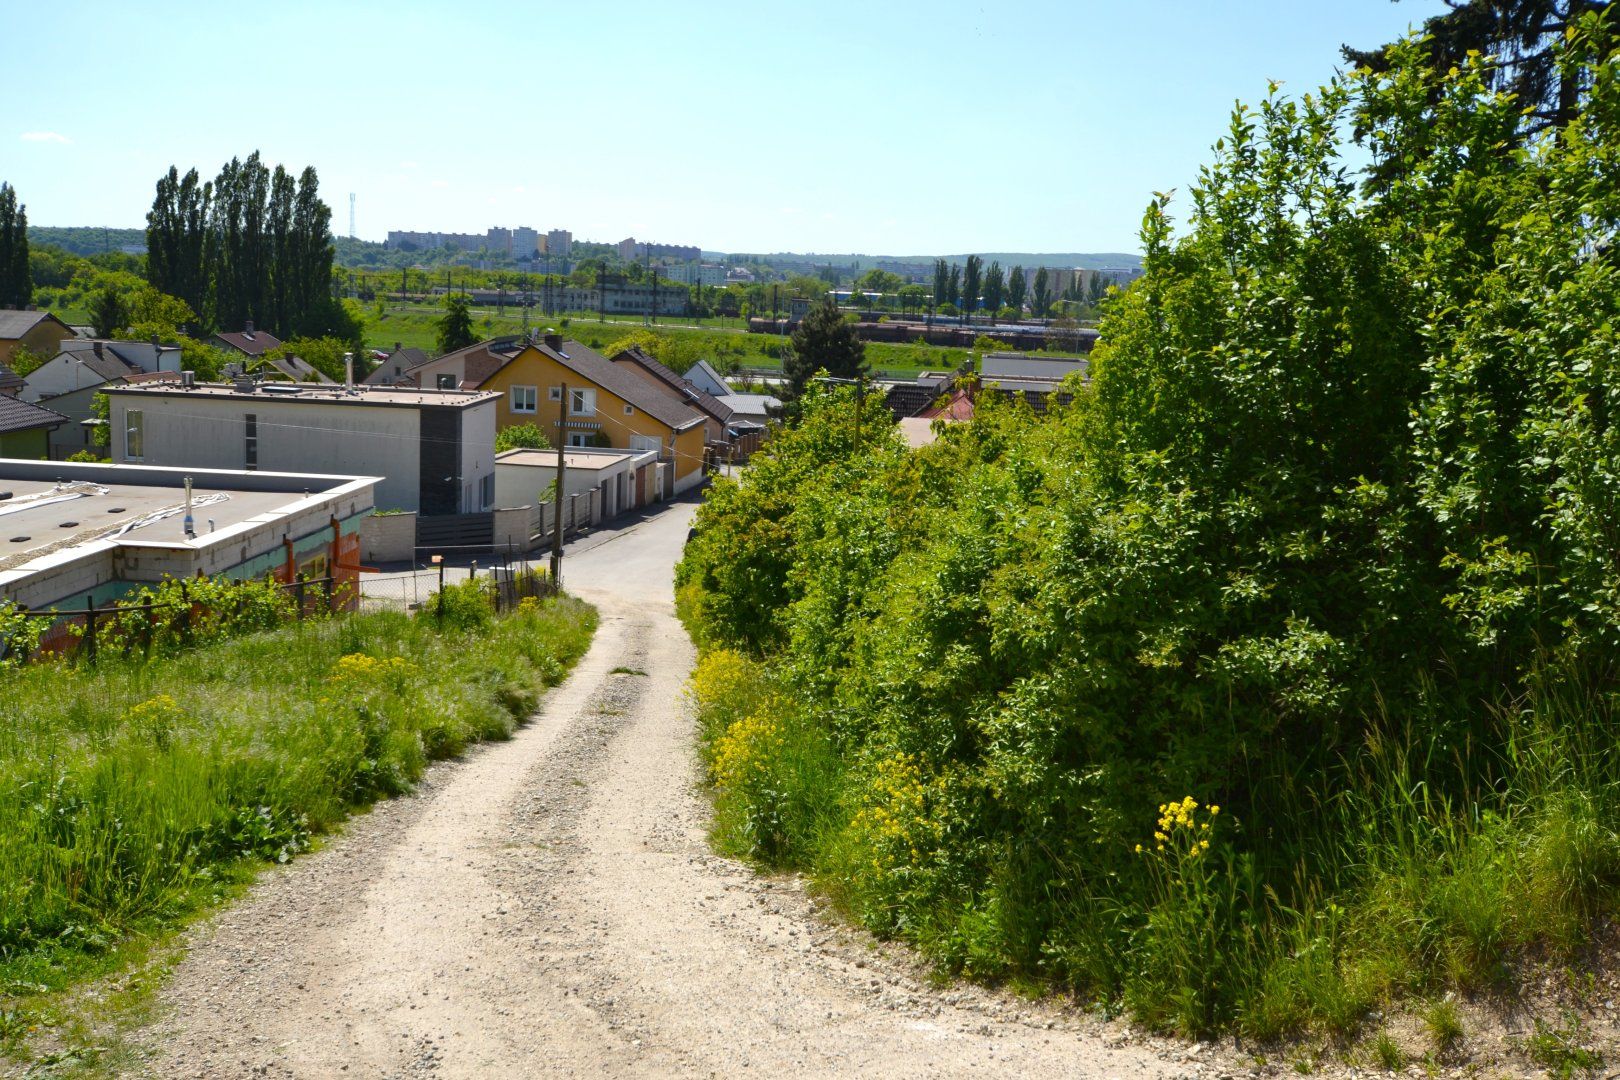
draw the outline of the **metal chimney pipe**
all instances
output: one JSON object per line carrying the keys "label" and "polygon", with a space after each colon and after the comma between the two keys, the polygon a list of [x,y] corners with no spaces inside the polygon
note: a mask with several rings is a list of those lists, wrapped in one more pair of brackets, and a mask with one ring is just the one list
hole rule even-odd
{"label": "metal chimney pipe", "polygon": [[344,353],[345,369],[345,394],[354,394],[354,353],[352,351]]}

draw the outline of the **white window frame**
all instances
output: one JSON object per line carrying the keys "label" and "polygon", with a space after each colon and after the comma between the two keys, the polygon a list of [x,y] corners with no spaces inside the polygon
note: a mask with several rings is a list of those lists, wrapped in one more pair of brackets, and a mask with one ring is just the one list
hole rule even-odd
{"label": "white window frame", "polygon": [[594,433],[586,432],[569,432],[567,436],[567,444],[568,448],[589,448]]}
{"label": "white window frame", "polygon": [[624,415],[629,416],[634,415],[635,411],[634,406],[629,404],[624,404]]}
{"label": "white window frame", "polygon": [[530,385],[511,385],[509,392],[510,411],[515,414],[526,414],[531,415],[537,413],[537,387]]}
{"label": "white window frame", "polygon": [[132,409],[124,413],[125,425],[125,459],[131,461],[141,461],[145,460],[144,447],[144,411]]}
{"label": "white window frame", "polygon": [[656,436],[632,434],[630,438],[630,449],[638,452],[651,451],[662,453],[663,449],[663,441]]}
{"label": "white window frame", "polygon": [[570,388],[569,397],[568,412],[570,416],[594,416],[596,412],[596,392],[594,388]]}

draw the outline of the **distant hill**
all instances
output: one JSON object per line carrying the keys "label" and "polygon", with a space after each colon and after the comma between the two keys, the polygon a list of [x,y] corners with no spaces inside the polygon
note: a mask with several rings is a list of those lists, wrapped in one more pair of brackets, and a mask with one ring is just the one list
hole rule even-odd
{"label": "distant hill", "polygon": [[55,246],[78,255],[92,255],[110,251],[143,254],[147,250],[145,229],[98,227],[52,227],[29,224],[28,229],[29,244]]}

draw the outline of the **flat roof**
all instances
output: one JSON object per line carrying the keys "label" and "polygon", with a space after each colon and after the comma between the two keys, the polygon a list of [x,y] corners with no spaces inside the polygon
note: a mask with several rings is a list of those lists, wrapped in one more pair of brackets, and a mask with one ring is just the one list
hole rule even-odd
{"label": "flat roof", "polygon": [[[627,462],[633,465],[640,459],[656,459],[657,451],[625,451],[602,448],[572,448],[564,452],[565,470],[601,471]],[[499,453],[495,459],[495,466],[506,465],[555,469],[557,462],[557,451],[553,449],[534,449],[520,448]]]}
{"label": "flat roof", "polygon": [[[125,545],[204,546],[211,542],[210,519],[221,541],[226,530],[311,498],[337,495],[356,483],[375,483],[378,478],[158,468],[0,459],[0,571],[15,569],[39,557],[103,540]],[[193,476],[193,522],[196,536],[189,538],[184,534],[184,476]]]}
{"label": "flat roof", "polygon": [[207,383],[187,388],[172,384],[108,387],[105,392],[112,394],[223,399],[259,404],[276,402],[419,407],[443,406],[465,407],[499,399],[502,395],[498,392],[425,389],[357,384],[353,392],[347,392],[340,384],[260,384],[251,392],[239,390],[232,384]]}

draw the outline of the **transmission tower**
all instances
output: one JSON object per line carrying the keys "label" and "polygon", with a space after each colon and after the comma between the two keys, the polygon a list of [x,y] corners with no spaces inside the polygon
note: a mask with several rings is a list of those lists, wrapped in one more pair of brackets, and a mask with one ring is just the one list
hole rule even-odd
{"label": "transmission tower", "polygon": [[355,210],[356,196],[352,191],[349,195],[349,236],[352,240],[356,238]]}

